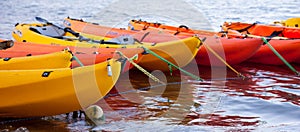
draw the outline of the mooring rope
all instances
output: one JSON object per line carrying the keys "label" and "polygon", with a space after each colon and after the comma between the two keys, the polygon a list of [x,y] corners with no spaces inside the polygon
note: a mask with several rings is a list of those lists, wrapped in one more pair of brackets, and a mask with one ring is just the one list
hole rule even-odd
{"label": "mooring rope", "polygon": [[263,40],[263,41],[273,52],[282,62],[290,68],[290,70],[291,70],[298,76],[300,76],[300,73],[290,64],[278,53],[275,49],[268,41],[265,37],[260,38]]}
{"label": "mooring rope", "polygon": [[240,73],[231,66],[219,55],[209,46],[207,44],[203,44],[205,47],[206,48],[212,53],[221,61],[229,68],[234,72],[236,73],[238,77],[242,77],[242,79],[245,79],[246,77]]}
{"label": "mooring rope", "polygon": [[81,67],[85,66],[84,65],[74,54],[72,58],[73,59],[81,66],[79,67]]}
{"label": "mooring rope", "polygon": [[143,46],[141,47],[148,53],[158,58],[168,64],[168,65],[173,67],[181,71],[187,75],[197,80],[203,81],[203,79],[185,70],[177,66],[164,58],[160,56],[154,52],[147,48]]}
{"label": "mooring rope", "polygon": [[123,52],[117,51],[118,54],[123,57],[136,67],[138,69],[150,78],[156,82],[160,83],[164,85],[167,85],[165,83],[161,81],[153,75],[143,68],[133,61],[134,59],[134,57],[130,58],[129,58],[122,53]]}

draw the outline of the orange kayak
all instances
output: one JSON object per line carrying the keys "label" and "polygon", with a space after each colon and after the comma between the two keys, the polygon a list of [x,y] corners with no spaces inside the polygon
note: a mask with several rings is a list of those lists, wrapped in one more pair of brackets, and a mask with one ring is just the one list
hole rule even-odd
{"label": "orange kayak", "polygon": [[156,31],[159,29],[160,32],[166,32],[177,36],[192,35],[196,34],[204,37],[209,36],[227,37],[230,38],[242,37],[242,34],[237,32],[234,30],[229,30],[225,32],[217,32],[205,30],[199,30],[191,29],[188,27],[184,25],[181,25],[177,27],[176,26],[172,26],[159,23],[153,23],[145,21],[137,20],[131,20],[128,25],[128,30],[132,30],[143,31],[147,30],[148,31]]}
{"label": "orange kayak", "polygon": [[[135,31],[127,30],[123,28],[116,28],[103,26],[96,23],[94,23],[86,22],[81,19],[65,18],[64,22],[64,26],[69,27],[73,30],[79,32],[92,35],[104,37],[113,38],[119,37],[123,35],[130,35],[136,39],[140,41],[153,43],[157,43],[170,41],[177,40],[185,38],[188,38],[185,36],[175,36],[171,34],[167,33],[160,32],[154,31]],[[187,36],[191,38],[191,35]]]}
{"label": "orange kayak", "polygon": [[[129,29],[140,30],[151,30],[162,31],[167,32],[176,36],[190,36],[196,34],[202,38],[206,38],[205,44],[210,47],[224,59],[225,59],[227,63],[232,65],[241,63],[241,62],[245,61],[255,54],[258,49],[260,48],[263,43],[261,39],[255,38],[246,38],[248,39],[238,38],[239,37],[243,37],[240,34],[233,31],[229,31],[229,33],[223,34],[225,33],[200,30],[192,30],[186,26],[182,25],[178,27],[171,26],[158,23],[150,23],[145,21],[141,21],[131,20],[129,23]],[[220,60],[216,58],[217,57],[210,52],[206,50],[208,49],[204,47],[199,50],[199,52],[195,58],[197,63],[203,65],[209,65],[216,66],[225,65]]]}
{"label": "orange kayak", "polygon": [[222,24],[222,28],[224,31],[231,30],[235,30],[241,33],[267,37],[273,36],[277,36],[289,38],[300,38],[300,28],[294,27],[290,27],[274,25],[258,24],[254,23],[252,24],[248,23],[234,22],[224,22],[223,26]]}
{"label": "orange kayak", "polygon": [[[83,65],[91,65],[106,61],[106,60],[110,58],[121,59],[120,55],[115,52],[117,51],[122,52],[124,55],[130,58],[137,54],[139,59],[135,60],[136,64],[137,63],[141,60],[142,56],[142,52],[144,52],[145,51],[141,48],[88,48],[69,46],[65,46],[49,45],[39,44],[24,42],[14,42],[13,46],[4,50],[0,50],[0,56],[1,58],[10,57],[18,57],[36,55],[47,54],[49,53],[61,51],[66,48],[69,48],[76,57],[80,60]],[[128,63],[125,65],[123,73],[124,72],[128,70],[133,67],[133,66]],[[81,66],[75,61],[72,62],[72,67],[76,67]],[[6,40],[1,40],[0,38],[0,42],[9,42]]]}
{"label": "orange kayak", "polygon": [[[64,22],[64,25],[69,27],[76,31],[84,33],[96,35],[96,36],[115,37],[122,35],[132,35],[139,40],[146,33],[150,33],[142,40],[145,42],[155,42],[155,43],[180,39],[186,38],[195,35],[194,31],[186,30],[188,29],[184,27],[176,28],[174,26],[173,30],[164,30],[154,27],[149,26],[149,27],[143,30],[143,26],[138,24],[130,23],[131,30],[120,29],[116,28],[106,27],[95,23],[91,23],[76,19],[66,18]],[[222,37],[223,33],[217,33],[209,31],[201,31],[200,37],[206,37],[205,43],[208,45],[224,58],[230,64],[238,64],[246,60],[252,56],[259,48],[262,44],[262,40],[253,38],[254,39],[240,39],[236,38],[230,39],[223,37],[218,38],[210,37],[216,34],[221,35]],[[203,65],[210,65],[217,66],[224,65],[222,62],[214,58],[216,57],[209,52],[208,53],[205,47],[202,47],[198,52],[195,58],[197,63]],[[183,32],[175,33],[179,30]],[[141,28],[134,28],[139,26]],[[243,51],[242,53],[237,51]]]}

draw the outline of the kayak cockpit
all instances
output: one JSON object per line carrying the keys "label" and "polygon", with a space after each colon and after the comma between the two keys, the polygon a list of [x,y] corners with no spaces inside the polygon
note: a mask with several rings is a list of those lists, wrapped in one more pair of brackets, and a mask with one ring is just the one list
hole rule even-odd
{"label": "kayak cockpit", "polygon": [[30,28],[30,30],[43,35],[56,38],[59,38],[65,35],[66,32],[64,30],[52,25],[48,25],[44,26],[30,26],[29,30]]}

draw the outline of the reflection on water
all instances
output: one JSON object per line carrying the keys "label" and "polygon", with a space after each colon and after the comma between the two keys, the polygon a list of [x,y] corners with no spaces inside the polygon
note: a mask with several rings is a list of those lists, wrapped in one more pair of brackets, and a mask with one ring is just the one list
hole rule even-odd
{"label": "reflection on water", "polygon": [[[212,131],[293,131],[300,130],[300,77],[295,76],[286,66],[271,66],[265,65],[245,63],[234,67],[239,71],[250,78],[244,79],[238,78],[236,74],[228,69],[224,72],[224,68],[214,68],[199,66],[197,70],[187,67],[188,71],[198,74],[206,80],[204,82],[196,81],[183,74],[176,72],[171,77],[169,73],[162,73],[154,70],[153,74],[163,81],[169,83],[166,85],[160,85],[151,80],[141,72],[134,70],[122,75],[115,87],[106,98],[95,103],[102,107],[106,116],[106,123],[100,126],[94,126],[83,117],[75,119],[66,118],[66,115],[60,115],[38,119],[12,120],[0,120],[0,131],[13,131],[19,129],[34,131],[86,131],[90,130],[121,131]],[[0,38],[11,38],[11,31],[15,23],[20,22],[33,22],[35,16],[41,16],[55,23],[62,23],[62,19],[68,16],[76,18],[83,18],[90,21],[110,26],[117,23],[108,23],[112,20],[117,20],[118,15],[125,18],[129,17],[127,13],[114,12],[113,9],[105,10],[105,17],[103,17],[101,10],[116,1],[98,0],[100,1],[88,0],[84,2],[67,0],[65,1],[9,0],[2,0],[0,11],[3,19],[0,19]],[[226,21],[245,21],[249,22],[262,21],[267,23],[276,20],[280,20],[292,17],[299,16],[299,2],[295,0],[288,0],[275,2],[271,0],[259,1],[260,0],[249,1],[245,0],[237,1],[218,1],[196,0],[186,0],[190,5],[195,5],[197,9],[205,15],[215,30],[219,30],[219,25]],[[148,14],[146,17],[153,20],[159,19]],[[194,25],[198,23],[192,20],[190,16],[190,25]],[[298,71],[300,70],[299,64],[293,64]],[[127,8],[124,5],[121,9]],[[205,29],[210,27],[206,25]],[[183,17],[189,17],[189,15]]]}
{"label": "reflection on water", "polygon": [[[266,130],[273,130],[282,129],[282,125],[291,126],[292,129],[299,128],[296,124],[299,124],[300,115],[299,102],[299,91],[300,77],[296,77],[286,68],[271,66],[264,66],[264,68],[251,64],[246,63],[238,66],[236,68],[250,78],[244,79],[238,78],[234,73],[229,71],[227,76],[230,80],[204,78],[208,80],[203,82],[187,80],[181,80],[181,84],[171,83],[167,87],[159,86],[139,91],[139,97],[142,98],[142,101],[134,103],[120,95],[105,99],[106,102],[112,110],[112,111],[107,110],[107,116],[110,122],[104,127],[97,127],[96,130],[113,130],[116,128],[111,126],[112,124],[119,123],[128,125],[133,128],[146,127],[140,120],[147,124],[154,123],[158,121],[162,123],[163,130],[175,130],[179,125],[184,130],[209,130],[211,126],[217,129],[223,130],[222,126],[226,126],[224,130],[240,130],[244,131],[253,130],[259,130],[263,128],[269,128]],[[176,98],[180,87],[183,89],[188,89],[185,93],[185,103],[176,103]],[[139,78],[145,75],[136,73],[131,78],[133,85],[150,84],[146,81],[142,81],[134,82]],[[208,72],[199,75],[204,77],[210,72],[210,67],[201,67],[199,68]],[[169,109],[180,109],[177,114],[169,111]],[[180,107],[186,103],[190,103],[188,107]],[[225,82],[225,85],[219,86],[220,82]],[[175,118],[179,115],[185,115],[180,118]],[[179,78],[169,76],[166,78]],[[128,121],[135,124],[128,124]],[[289,130],[287,126],[284,130]],[[173,116],[166,116],[169,114]]]}
{"label": "reflection on water", "polygon": [[7,122],[4,124],[0,124],[0,131],[6,132],[13,131],[23,132],[36,131],[56,131],[65,132],[69,131],[67,128],[67,123],[73,123],[68,121],[62,118],[55,118],[57,119],[50,117],[52,118],[37,119],[39,118],[30,119],[26,119],[14,120]]}
{"label": "reflection on water", "polygon": [[[121,76],[120,80],[116,86],[105,99],[99,101],[97,104],[102,107],[106,116],[106,123],[100,126],[95,127],[91,124],[85,121],[83,117],[76,120],[72,119],[66,119],[64,114],[51,118],[13,122],[7,124],[1,125],[0,130],[6,129],[13,130],[24,127],[30,130],[42,130],[49,127],[54,130],[65,131],[78,129],[83,130],[127,131],[133,129],[142,130],[142,128],[150,128],[155,131],[162,130],[170,131],[179,129],[182,130],[210,130],[212,126],[216,130],[221,130],[247,131],[264,129],[271,130],[288,130],[289,128],[298,129],[297,125],[300,118],[299,99],[300,77],[294,76],[287,68],[272,66],[259,66],[246,63],[241,65],[236,66],[236,69],[250,78],[244,79],[238,78],[234,73],[228,70],[227,74],[228,80],[213,78],[203,78],[207,81],[194,81],[190,78],[177,72],[173,73],[173,77],[168,73],[153,73],[161,79],[168,82],[168,85],[161,85],[150,80],[143,73],[136,70],[132,70],[125,75]],[[210,67],[204,67],[200,66],[199,71],[203,70],[208,71],[200,74],[201,77],[207,77],[210,72]],[[150,125],[157,125],[160,127],[152,128]],[[129,83],[127,77],[131,78]]]}

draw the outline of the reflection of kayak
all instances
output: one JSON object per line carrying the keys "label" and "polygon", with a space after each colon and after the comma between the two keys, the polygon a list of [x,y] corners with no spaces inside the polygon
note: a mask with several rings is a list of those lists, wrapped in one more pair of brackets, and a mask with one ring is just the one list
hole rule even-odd
{"label": "reflection of kayak", "polygon": [[[66,48],[70,49],[75,56],[80,60],[83,65],[91,65],[99,63],[105,61],[110,58],[114,58],[116,59],[120,58],[120,56],[114,52],[118,51],[122,52],[125,56],[130,57],[130,58],[137,54],[138,56],[137,60],[133,61],[137,63],[141,60],[142,56],[142,52],[144,52],[145,51],[141,48],[87,48],[70,46],[66,46],[48,45],[31,43],[23,42],[14,42],[13,46],[4,50],[0,50],[0,56],[1,58],[12,57],[17,57],[32,56],[37,55],[48,54],[53,52],[57,52],[61,51]],[[124,72],[128,70],[134,66],[130,66],[128,62],[122,71]],[[72,67],[76,67],[81,66],[74,59],[72,62]],[[3,40],[0,39],[0,41],[5,41]]]}
{"label": "reflection of kayak", "polygon": [[0,70],[17,70],[36,69],[42,69],[61,68],[66,68],[70,67],[71,63],[72,55],[69,50],[64,50],[64,51],[47,54],[41,55],[32,56],[20,57],[6,58],[2,58],[0,61]]}
{"label": "reflection of kayak", "polygon": [[[120,74],[121,67],[121,63],[113,59],[94,65],[75,68],[73,69],[68,68],[52,69],[28,70],[1,70],[0,73],[0,117],[26,117],[45,116],[49,116],[71,112],[84,108],[96,102],[107,94],[115,84]],[[111,68],[112,76],[108,76],[108,63]],[[84,98],[79,98],[79,96],[86,97]]]}
{"label": "reflection of kayak", "polygon": [[[141,44],[137,42],[133,44],[103,44],[95,43],[81,42],[77,39],[57,39],[60,38],[64,38],[67,33],[63,30],[56,27],[52,25],[42,24],[17,24],[14,31],[13,36],[15,40],[20,41],[33,42],[41,44],[59,45],[68,46],[77,46],[101,48],[136,48],[145,47],[151,50],[160,56],[169,61],[180,67],[183,67],[190,63],[198,51],[201,44],[198,37],[191,37],[179,40],[160,43],[143,43]],[[151,54],[144,54],[142,58],[139,63],[142,67],[151,70],[156,70],[169,71],[169,65],[158,58]],[[57,34],[54,33],[54,29]]]}
{"label": "reflection of kayak", "polygon": [[[227,63],[232,64],[238,64],[250,58],[260,47],[263,43],[262,39],[252,38],[243,39],[237,38],[232,38],[220,37],[224,34],[210,31],[200,30],[194,30],[182,25],[183,26],[176,27],[162,24],[158,23],[150,23],[145,21],[141,21],[131,20],[129,24],[132,27],[129,29],[140,30],[151,30],[162,31],[179,36],[190,36],[194,34],[198,35],[202,38],[206,37],[207,38],[204,43],[211,47],[215,51],[225,59]],[[217,59],[214,55],[206,50],[208,49],[204,47],[200,49],[200,50],[195,58],[198,64],[205,65],[225,65],[221,61]],[[215,36],[220,36],[216,39]],[[229,33],[232,34],[234,33]],[[227,36],[230,37],[232,36]]]}
{"label": "reflection of kayak", "polygon": [[[279,53],[285,59],[289,62],[299,62],[300,58],[300,39],[296,39],[300,37],[300,28],[296,28],[280,26],[271,25],[255,24],[242,23],[238,22],[234,23],[227,23],[225,22],[223,26],[224,30],[228,29],[232,29],[242,31],[245,33],[262,36],[275,36],[277,35],[282,38],[278,39],[272,38],[269,42]],[[266,64],[279,65],[284,64],[269,48],[267,45],[263,45],[253,57],[251,57],[249,61]]]}

